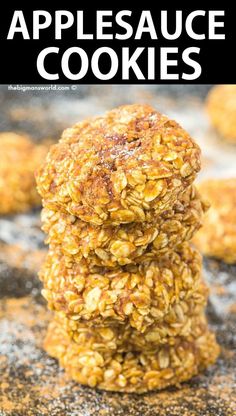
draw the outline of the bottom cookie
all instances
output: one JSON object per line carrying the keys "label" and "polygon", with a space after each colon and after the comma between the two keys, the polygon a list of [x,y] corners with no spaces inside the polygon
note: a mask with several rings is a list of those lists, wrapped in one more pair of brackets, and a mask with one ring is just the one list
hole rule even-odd
{"label": "bottom cookie", "polygon": [[167,325],[164,323],[158,323],[148,327],[146,331],[142,333],[133,328],[128,324],[124,325],[116,324],[116,325],[93,327],[85,322],[76,322],[67,318],[61,313],[55,312],[54,319],[56,326],[60,327],[61,333],[64,329],[71,340],[76,342],[82,350],[83,348],[103,353],[110,352],[124,353],[125,352],[147,352],[152,353],[156,351],[157,345],[162,345],[167,344],[173,346],[180,338],[192,343],[202,335],[208,328],[207,320],[203,311],[198,315],[187,316],[185,321],[180,319],[171,325]]}
{"label": "bottom cookie", "polygon": [[66,331],[57,322],[53,321],[49,326],[48,332],[45,341],[45,350],[53,357],[58,359],[61,366],[64,367],[68,375],[73,379],[79,383],[106,390],[133,393],[142,393],[175,385],[188,380],[215,362],[219,353],[219,347],[216,342],[214,334],[207,330],[193,342],[187,341],[179,337],[174,346],[167,345],[163,346],[157,346],[156,351],[151,353],[137,352],[118,353],[117,351],[98,352],[87,347],[83,347],[72,341]]}

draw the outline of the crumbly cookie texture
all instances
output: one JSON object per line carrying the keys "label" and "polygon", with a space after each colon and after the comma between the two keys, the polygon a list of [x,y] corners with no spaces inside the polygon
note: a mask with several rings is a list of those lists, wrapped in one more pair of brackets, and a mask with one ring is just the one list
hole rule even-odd
{"label": "crumbly cookie texture", "polygon": [[199,194],[192,185],[187,190],[182,193],[179,200],[175,202],[173,206],[158,216],[152,210],[148,213],[150,217],[149,222],[124,224],[117,226],[97,226],[91,225],[71,215],[46,208],[42,210],[42,228],[48,235],[46,242],[55,246],[59,246],[65,255],[73,256],[74,260],[79,263],[84,257],[91,266],[104,266],[110,268],[135,263],[140,263],[147,260],[151,260],[177,246],[187,240],[191,239],[193,235],[201,226],[204,212],[208,209],[208,205],[201,199]]}
{"label": "crumbly cookie texture", "polygon": [[81,345],[72,340],[65,329],[54,320],[49,326],[48,333],[45,342],[45,348],[50,355],[58,359],[61,365],[72,378],[80,383],[106,390],[134,393],[143,393],[151,390],[164,388],[173,385],[177,385],[181,382],[188,380],[193,376],[204,370],[209,365],[214,363],[219,353],[219,348],[212,333],[206,330],[193,341],[187,341],[179,337],[173,346],[167,345],[157,345],[155,352],[132,352],[120,353],[115,350],[98,351],[87,346]]}
{"label": "crumbly cookie texture", "polygon": [[206,107],[211,121],[213,125],[216,129],[227,141],[235,143],[236,141],[236,85],[216,85],[210,92],[207,98]]}
{"label": "crumbly cookie texture", "polygon": [[65,330],[71,339],[81,346],[100,352],[104,351],[131,352],[155,352],[158,345],[175,345],[179,337],[191,342],[200,336],[207,328],[207,323],[203,306],[200,306],[198,312],[189,310],[187,315],[185,310],[185,315],[180,312],[178,316],[169,315],[169,320],[157,322],[150,326],[142,333],[131,327],[129,323],[127,324],[114,323],[108,326],[94,326],[89,322],[74,321],[68,318],[64,312],[54,312],[54,321]]}
{"label": "crumbly cookie texture", "polygon": [[9,132],[0,133],[0,202],[0,214],[8,214],[26,211],[32,207],[40,205],[41,199],[36,189],[34,173],[46,156],[48,150],[47,146],[34,144],[28,137]]}
{"label": "crumbly cookie texture", "polygon": [[124,223],[147,221],[146,217],[151,209],[158,215],[173,206],[179,196],[193,181],[200,168],[200,149],[187,132],[180,127],[176,122],[161,114],[148,105],[131,105],[120,107],[109,112],[103,116],[81,122],[69,129],[65,130],[59,143],[52,147],[43,166],[38,171],[37,178],[38,190],[48,208],[63,210],[87,222],[97,225],[107,224],[118,225]]}
{"label": "crumbly cookie texture", "polygon": [[131,105],[117,108],[100,117],[79,123],[64,132],[58,144],[52,147],[45,162],[38,171],[37,178],[38,189],[43,199],[42,221],[44,230],[48,235],[49,252],[40,273],[44,288],[42,292],[54,314],[45,342],[45,348],[61,365],[73,379],[83,384],[107,390],[139,393],[178,384],[190,378],[214,362],[218,355],[219,348],[212,333],[208,329],[204,311],[208,295],[208,289],[201,276],[201,256],[188,242],[201,225],[202,217],[208,206],[201,198],[192,183],[200,167],[200,150],[188,134],[176,122],[157,112],[151,106]]}
{"label": "crumbly cookie texture", "polygon": [[60,251],[53,249],[49,253],[47,259],[40,273],[40,277],[44,284],[43,296],[47,299],[50,308],[65,312],[69,319],[89,321],[97,325],[111,324],[113,322],[129,322],[131,326],[139,331],[143,331],[155,322],[162,321],[166,324],[183,319],[190,314],[198,313],[205,305],[208,291],[201,278],[201,258],[198,252],[190,247],[188,243],[184,243],[178,250],[168,252],[154,261],[145,262],[139,265],[130,265],[112,270],[104,268],[95,268],[91,270],[85,260],[75,264],[72,258],[63,255]]}
{"label": "crumbly cookie texture", "polygon": [[206,215],[202,229],[198,231],[198,232],[193,239],[193,242],[204,255],[215,257],[224,261],[227,263],[236,263],[236,178],[231,178],[229,179],[217,179],[207,180],[199,184],[199,189],[203,195],[207,198],[210,203],[211,207]]}

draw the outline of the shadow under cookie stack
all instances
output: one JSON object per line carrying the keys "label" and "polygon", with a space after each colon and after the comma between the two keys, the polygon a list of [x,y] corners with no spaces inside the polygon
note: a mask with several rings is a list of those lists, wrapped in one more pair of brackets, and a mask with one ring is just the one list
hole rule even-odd
{"label": "shadow under cookie stack", "polygon": [[209,292],[201,276],[201,256],[188,242],[199,228],[206,206],[192,184],[200,167],[200,150],[188,134],[175,122],[146,105],[131,105],[117,108],[100,117],[79,123],[64,132],[59,143],[52,147],[44,164],[37,173],[38,190],[42,197],[44,208],[42,214],[43,230],[48,234],[49,252],[40,274],[44,287],[43,293],[55,315],[49,326],[44,346],[50,355],[58,359],[61,365],[73,379],[83,384],[107,390],[139,393],[178,384],[197,374],[216,361],[219,351],[214,334],[209,331],[204,311]]}

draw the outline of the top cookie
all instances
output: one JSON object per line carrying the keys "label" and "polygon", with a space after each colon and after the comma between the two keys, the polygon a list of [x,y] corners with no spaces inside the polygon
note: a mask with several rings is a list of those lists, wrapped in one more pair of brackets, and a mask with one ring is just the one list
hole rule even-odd
{"label": "top cookie", "polygon": [[122,223],[139,222],[145,221],[148,211],[153,208],[156,215],[164,211],[175,203],[180,195],[188,185],[192,183],[197,173],[200,169],[200,149],[187,132],[174,121],[154,110],[150,105],[126,105],[113,110],[100,117],[95,118],[78,123],[69,129],[65,130],[58,144],[52,146],[48,154],[46,161],[37,173],[38,190],[43,199],[44,206],[55,209],[60,209],[68,212],[87,222],[98,225],[109,224],[117,225]]}

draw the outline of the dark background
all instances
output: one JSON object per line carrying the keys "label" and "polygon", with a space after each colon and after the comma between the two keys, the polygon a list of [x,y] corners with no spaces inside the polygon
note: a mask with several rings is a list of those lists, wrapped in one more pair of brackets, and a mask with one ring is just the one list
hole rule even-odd
{"label": "dark background", "polygon": [[[63,129],[84,118],[100,114],[114,107],[125,104],[131,104],[135,102],[142,103],[150,103],[160,111],[167,113],[174,107],[182,106],[187,110],[191,107],[191,103],[195,101],[203,103],[208,92],[213,84],[189,85],[184,84],[180,85],[123,85],[86,85],[64,84],[56,86],[62,90],[47,90],[51,85],[44,84],[27,86],[19,84],[11,85],[0,85],[0,130],[21,132],[29,134],[36,140],[47,137],[52,137],[58,140]],[[23,87],[31,89],[24,91]]]}

